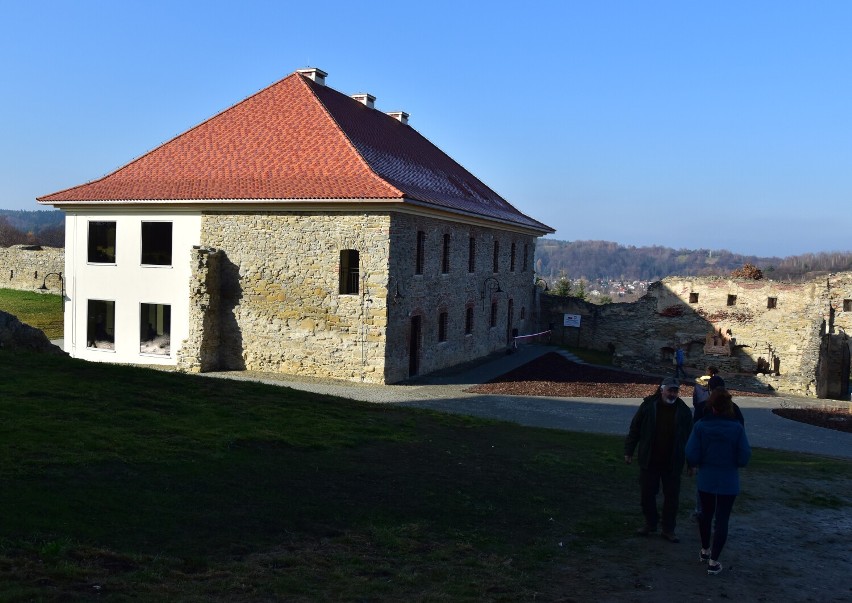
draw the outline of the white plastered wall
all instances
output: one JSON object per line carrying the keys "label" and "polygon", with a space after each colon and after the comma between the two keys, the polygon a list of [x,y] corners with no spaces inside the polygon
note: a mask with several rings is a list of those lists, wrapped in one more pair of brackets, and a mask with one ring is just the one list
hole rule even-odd
{"label": "white plastered wall", "polygon": [[[94,361],[140,364],[175,365],[179,347],[188,335],[190,253],[192,246],[199,244],[201,219],[199,212],[66,211],[66,221],[64,349],[73,357]],[[171,305],[170,351],[169,355],[140,353],[140,313],[142,303]],[[142,221],[163,221],[172,223],[172,266],[143,266],[141,262]],[[87,348],[88,300],[106,300],[115,302],[115,350]],[[92,221],[116,221],[116,264],[94,264],[87,261],[88,224]]]}

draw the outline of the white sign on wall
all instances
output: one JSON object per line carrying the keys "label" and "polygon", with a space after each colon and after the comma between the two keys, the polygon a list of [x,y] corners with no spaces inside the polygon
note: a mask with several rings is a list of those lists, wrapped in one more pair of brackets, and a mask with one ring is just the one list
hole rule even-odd
{"label": "white sign on wall", "polygon": [[577,314],[564,314],[563,321],[563,326],[568,327],[580,327],[581,321],[581,315]]}

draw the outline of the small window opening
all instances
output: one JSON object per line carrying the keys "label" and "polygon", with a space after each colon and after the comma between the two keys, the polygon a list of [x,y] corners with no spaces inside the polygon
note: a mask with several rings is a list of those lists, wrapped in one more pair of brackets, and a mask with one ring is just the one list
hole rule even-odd
{"label": "small window opening", "polygon": [[843,311],[852,311],[852,299],[844,299],[843,302]]}
{"label": "small window opening", "polygon": [[469,246],[468,269],[468,273],[474,273],[476,268],[475,256],[476,254],[476,239],[473,237],[469,237]]}
{"label": "small window opening", "polygon": [[497,327],[497,321],[498,305],[496,301],[491,303],[490,320],[490,327]]}
{"label": "small window opening", "polygon": [[87,260],[91,263],[107,263],[114,264],[116,260],[116,222],[89,222],[88,237],[88,249]]}
{"label": "small window opening", "polygon": [[442,273],[446,274],[450,272],[450,234],[443,234],[442,255]]}
{"label": "small window opening", "polygon": [[732,306],[736,305],[737,297],[736,295],[728,295],[727,298],[727,306]]}
{"label": "small window opening", "polygon": [[170,326],[171,316],[170,305],[141,303],[140,316],[140,353],[147,354],[170,355]]}
{"label": "small window opening", "polygon": [[515,272],[516,262],[516,243],[512,241],[510,248],[510,272]]}
{"label": "small window opening", "polygon": [[415,274],[422,275],[424,270],[425,250],[425,231],[418,231],[416,238],[416,247],[415,270]]}
{"label": "small window opening", "polygon": [[168,266],[172,265],[172,222],[142,222],[142,238],[141,261],[143,265]]}
{"label": "small window opening", "polygon": [[522,271],[526,272],[529,268],[529,245],[524,243],[523,252],[523,260]]}
{"label": "small window opening", "polygon": [[693,304],[698,303],[699,298],[699,294],[694,292],[689,294],[689,303]]}
{"label": "small window opening", "polygon": [[473,330],[474,318],[474,312],[472,307],[467,307],[465,315],[465,334],[468,335],[472,334]]}
{"label": "small window opening", "polygon": [[359,294],[359,251],[348,249],[340,251],[339,284],[339,293],[343,295]]}
{"label": "small window opening", "polygon": [[493,250],[493,273],[499,273],[499,241],[494,241]]}
{"label": "small window opening", "polygon": [[91,348],[115,350],[115,302],[107,300],[89,300],[87,306],[87,347]]}
{"label": "small window opening", "polygon": [[767,302],[767,309],[773,309],[777,308],[777,298],[775,297],[768,297]]}
{"label": "small window opening", "polygon": [[439,314],[438,321],[438,341],[443,342],[447,341],[448,314],[445,310]]}
{"label": "small window opening", "polygon": [[526,318],[526,310],[525,306],[522,306],[520,310],[520,320],[525,320]]}

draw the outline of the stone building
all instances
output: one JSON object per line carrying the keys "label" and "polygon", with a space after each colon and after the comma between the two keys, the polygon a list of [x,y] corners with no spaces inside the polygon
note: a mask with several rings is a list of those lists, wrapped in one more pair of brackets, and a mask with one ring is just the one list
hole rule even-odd
{"label": "stone building", "polygon": [[324,71],[308,69],[296,72],[101,179],[38,199],[66,211],[66,302],[65,348],[72,356],[101,361],[176,365],[186,370],[248,369],[384,383],[430,372],[504,349],[513,332],[529,332],[535,239],[554,230],[520,212],[409,126],[406,112],[381,113],[368,93],[349,97],[326,86]]}
{"label": "stone building", "polygon": [[[696,375],[711,365],[718,366],[729,383],[801,395],[841,399],[849,399],[850,353],[852,326],[852,273],[839,273],[800,283],[714,277],[670,277],[653,284],[646,295],[635,303],[597,306],[572,298],[541,297],[537,316],[542,328],[553,327],[558,342],[612,352],[615,365],[626,368],[661,373],[672,371],[672,354],[679,344],[686,353],[686,364]],[[581,315],[581,327],[561,327],[564,313]]]}

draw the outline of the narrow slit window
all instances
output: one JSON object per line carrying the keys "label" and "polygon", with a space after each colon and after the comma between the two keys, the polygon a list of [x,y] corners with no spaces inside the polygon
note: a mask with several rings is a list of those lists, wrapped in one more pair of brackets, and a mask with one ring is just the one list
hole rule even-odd
{"label": "narrow slit window", "polygon": [[468,306],[466,309],[465,318],[465,334],[468,335],[472,334],[473,330],[474,320],[474,312],[473,307]]}
{"label": "narrow slit window", "polygon": [[498,274],[499,270],[499,241],[494,241],[493,250],[493,272]]}
{"label": "narrow slit window", "polygon": [[88,300],[87,309],[87,347],[96,349],[115,350],[115,302],[110,300]]}
{"label": "narrow slit window", "polygon": [[448,319],[448,314],[445,310],[439,314],[438,319],[438,341],[443,342],[447,341]]}
{"label": "narrow slit window", "polygon": [[498,304],[496,301],[491,303],[490,320],[490,327],[497,327],[497,322]]}
{"label": "narrow slit window", "polygon": [[116,222],[98,222],[89,222],[88,235],[88,249],[87,260],[91,263],[97,263],[116,264]]}
{"label": "narrow slit window", "polygon": [[526,272],[529,268],[529,245],[524,243],[523,250],[523,258],[522,271]]}
{"label": "narrow slit window", "polygon": [[442,273],[446,274],[450,272],[450,234],[444,234],[442,244]]}
{"label": "narrow slit window", "polygon": [[468,273],[474,273],[476,268],[475,255],[476,257],[476,240],[474,236],[469,238]]}
{"label": "narrow slit window", "polygon": [[140,353],[145,354],[163,355],[168,356],[170,352],[170,333],[171,311],[170,305],[164,304],[154,304],[142,303],[140,313]]}
{"label": "narrow slit window", "polygon": [[422,275],[424,270],[425,252],[425,231],[418,231],[416,237],[416,246],[415,269],[415,274]]}
{"label": "narrow slit window", "polygon": [[339,293],[342,295],[353,295],[359,293],[359,251],[348,249],[340,251],[339,282]]}
{"label": "narrow slit window", "polygon": [[727,306],[732,306],[736,305],[737,300],[737,296],[735,295],[728,295],[727,298]]}
{"label": "narrow slit window", "polygon": [[773,309],[777,308],[777,297],[768,297],[767,300],[767,309]]}
{"label": "narrow slit window", "polygon": [[142,265],[164,266],[168,266],[172,265],[172,222],[142,222],[142,238],[141,261]]}
{"label": "narrow slit window", "polygon": [[510,272],[515,272],[516,262],[516,243],[512,241],[510,248]]}

